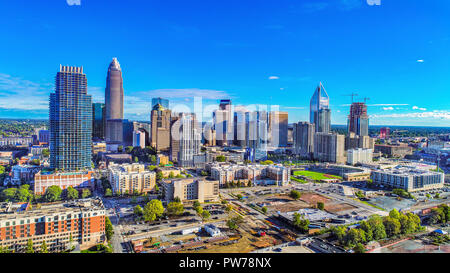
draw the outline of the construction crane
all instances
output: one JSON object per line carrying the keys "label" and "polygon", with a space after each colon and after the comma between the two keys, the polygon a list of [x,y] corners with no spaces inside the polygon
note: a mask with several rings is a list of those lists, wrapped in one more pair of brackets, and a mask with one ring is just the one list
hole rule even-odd
{"label": "construction crane", "polygon": [[364,98],[363,99],[365,104],[367,100],[370,100],[370,98],[366,97]]}
{"label": "construction crane", "polygon": [[346,95],[342,95],[345,96],[351,96],[351,101],[353,104],[354,98],[354,97],[358,96],[358,94],[351,92],[353,93]]}

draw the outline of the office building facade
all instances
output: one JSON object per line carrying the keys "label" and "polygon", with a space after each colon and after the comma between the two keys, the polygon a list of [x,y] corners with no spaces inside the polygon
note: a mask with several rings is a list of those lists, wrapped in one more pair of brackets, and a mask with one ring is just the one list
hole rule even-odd
{"label": "office building facade", "polygon": [[368,130],[369,126],[369,118],[367,112],[367,105],[364,103],[357,102],[352,104],[350,108],[350,113],[348,117],[348,133],[354,133],[355,135],[362,136],[368,136],[369,134]]}
{"label": "office building facade", "polygon": [[335,133],[316,133],[314,139],[314,159],[320,161],[325,162],[340,163],[344,163],[346,162],[344,147],[345,149],[345,139],[344,135],[340,135]]}
{"label": "office building facade", "polygon": [[294,124],[293,134],[294,148],[294,153],[303,157],[312,158],[314,151],[314,142],[315,128],[315,124],[307,122],[299,122]]}
{"label": "office building facade", "polygon": [[93,103],[93,123],[92,127],[93,129],[92,136],[94,139],[101,140],[105,138],[105,126],[106,122],[105,117],[106,111],[105,104],[103,103]]}

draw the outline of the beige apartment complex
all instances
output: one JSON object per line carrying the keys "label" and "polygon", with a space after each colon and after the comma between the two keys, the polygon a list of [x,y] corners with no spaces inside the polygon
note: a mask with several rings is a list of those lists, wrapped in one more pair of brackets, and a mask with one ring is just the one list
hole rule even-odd
{"label": "beige apartment complex", "polygon": [[111,164],[108,169],[108,178],[111,184],[114,193],[127,193],[140,192],[138,193],[148,192],[152,191],[155,187],[156,183],[156,172],[145,170],[145,165],[136,163],[132,164],[123,164],[121,165]]}
{"label": "beige apartment complex", "polygon": [[197,200],[200,202],[211,202],[219,200],[219,181],[211,181],[203,179],[191,178],[183,179],[169,179],[163,180],[162,185],[166,201],[169,202],[173,200],[177,197],[182,201],[193,201]]}

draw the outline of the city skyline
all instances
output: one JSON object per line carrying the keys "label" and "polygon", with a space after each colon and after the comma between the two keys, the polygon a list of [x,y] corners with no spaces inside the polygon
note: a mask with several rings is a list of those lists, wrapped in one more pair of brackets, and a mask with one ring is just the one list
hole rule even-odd
{"label": "city skyline", "polygon": [[[194,96],[202,96],[207,104],[216,104],[221,99],[232,99],[234,105],[262,104],[280,105],[280,111],[289,111],[289,123],[308,120],[308,101],[318,82],[323,82],[330,96],[332,113],[332,124],[346,125],[351,100],[346,94],[357,92],[360,96],[354,99],[361,102],[363,97],[369,97],[368,110],[371,125],[385,125],[450,126],[450,110],[448,106],[447,81],[449,53],[445,50],[450,40],[445,30],[449,23],[443,17],[450,4],[425,4],[402,1],[371,6],[362,1],[338,1],[334,3],[306,1],[294,4],[283,1],[276,4],[244,5],[192,2],[194,16],[183,14],[186,3],[179,2],[177,8],[171,9],[166,5],[157,3],[152,6],[149,22],[142,22],[143,14],[137,7],[114,1],[106,8],[100,3],[83,2],[80,6],[70,6],[64,1],[53,3],[27,3],[25,7],[16,1],[2,4],[10,12],[1,17],[6,44],[0,45],[0,50],[10,53],[0,60],[0,118],[45,118],[49,115],[46,106],[48,94],[55,89],[51,78],[58,64],[83,66],[89,79],[88,88],[94,102],[104,102],[104,70],[111,58],[118,57],[124,70],[124,118],[135,120],[148,120],[152,97],[164,97],[174,104],[191,104]],[[87,36],[81,41],[74,40],[76,36],[62,36],[69,49],[82,46],[83,50],[59,50],[50,43],[61,28],[59,21],[61,16],[67,16],[69,26],[78,26]],[[104,27],[88,18],[93,14],[107,22],[116,33],[114,43],[110,42],[111,31],[98,33]],[[395,13],[400,8],[404,10],[422,9],[421,24],[411,24],[412,15]],[[36,50],[29,50],[23,37],[15,38],[26,31],[32,35],[22,35],[35,44]],[[221,8],[224,12],[215,20],[209,16],[207,11]],[[119,13],[124,20],[106,20],[112,13]],[[41,11],[45,17],[29,18],[29,12]],[[227,12],[238,19],[235,23],[224,17]],[[31,56],[40,69],[26,62]],[[326,23],[311,19],[326,16]],[[50,4],[58,12],[47,13]],[[146,3],[141,2],[141,10],[146,10]],[[10,14],[22,14],[13,19]],[[210,26],[202,24],[206,19]],[[91,40],[93,46],[84,43]]]}

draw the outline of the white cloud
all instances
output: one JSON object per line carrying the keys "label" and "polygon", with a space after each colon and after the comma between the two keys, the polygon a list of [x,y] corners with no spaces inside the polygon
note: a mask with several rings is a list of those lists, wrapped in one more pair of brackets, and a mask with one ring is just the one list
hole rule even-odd
{"label": "white cloud", "polygon": [[425,108],[419,108],[419,110],[423,111],[427,111],[427,109]]}
{"label": "white cloud", "polygon": [[418,63],[423,63],[425,61],[422,59],[417,60]]}
{"label": "white cloud", "polygon": [[394,110],[394,108],[392,107],[383,107],[383,110],[387,111]]}
{"label": "white cloud", "polygon": [[280,78],[277,76],[271,76],[270,75],[269,80],[276,80]]}
{"label": "white cloud", "polygon": [[435,111],[422,112],[406,113],[384,114],[380,115],[376,114],[370,116],[370,118],[376,119],[383,118],[405,118],[426,119],[437,119],[450,120],[450,111],[448,110],[433,110]]}
{"label": "white cloud", "polygon": [[417,106],[413,106],[412,109],[415,110],[419,109],[419,107]]}
{"label": "white cloud", "polygon": [[413,106],[412,109],[415,110],[427,111],[427,108],[417,107],[419,106]]}
{"label": "white cloud", "polygon": [[44,110],[48,109],[48,104],[49,94],[53,89],[53,84],[49,83],[37,83],[22,79],[22,78],[0,73],[0,108],[7,109],[32,110]]}

